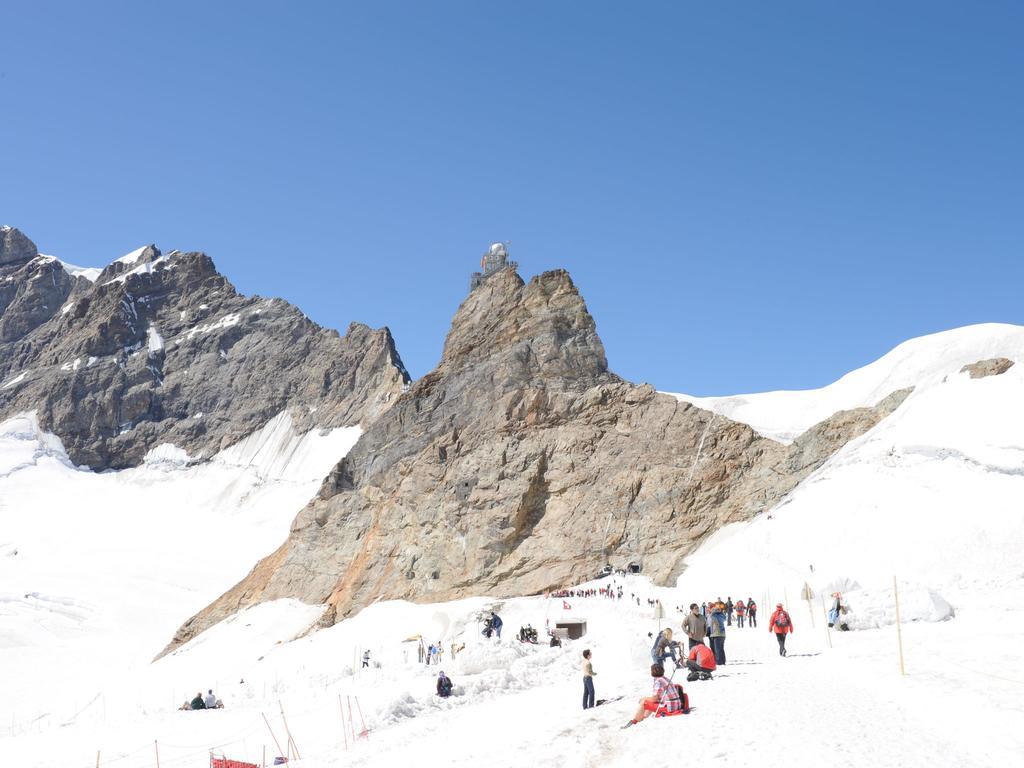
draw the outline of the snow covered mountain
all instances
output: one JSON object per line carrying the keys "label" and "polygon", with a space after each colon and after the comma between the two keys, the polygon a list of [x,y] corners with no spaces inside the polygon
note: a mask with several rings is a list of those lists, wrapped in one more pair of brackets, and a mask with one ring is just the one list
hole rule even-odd
{"label": "snow covered mountain", "polygon": [[39,254],[34,244],[18,230],[6,226],[0,232],[0,419],[34,410],[43,428],[59,436],[73,461],[99,470],[137,466],[151,449],[167,442],[197,458],[208,457],[261,427],[286,408],[301,429],[365,424],[387,409],[409,380],[387,328],[376,331],[354,322],[345,336],[317,326],[286,301],[239,295],[204,253],[162,253],[153,245],[137,249],[100,269],[77,268],[56,258]]}
{"label": "snow covered mountain", "polygon": [[[307,765],[652,764],[667,752],[754,766],[785,746],[797,765],[1003,764],[1024,747],[1013,726],[1021,680],[1024,519],[1024,327],[989,323],[916,339],[821,390],[711,398],[669,397],[610,373],[592,318],[566,272],[548,272],[525,284],[511,269],[495,272],[459,308],[437,369],[410,385],[388,332],[353,326],[345,338],[317,327],[284,302],[239,296],[203,254],[162,254],[150,245],[93,272],[41,255],[22,233],[6,228],[0,239],[0,667],[8,694],[0,704],[0,752],[19,766],[83,765],[151,766],[156,737],[163,765],[206,766],[211,748],[255,762],[283,731],[282,701]],[[729,635],[734,662],[713,683],[694,690],[703,737],[693,740],[691,720],[619,731],[644,687],[649,632],[661,624],[646,601],[660,598],[674,627],[674,607],[722,595],[790,604],[797,627],[793,655],[782,664],[764,632]],[[585,581],[608,560],[642,562],[645,575],[618,579],[632,600],[544,599],[537,592]],[[542,627],[568,614],[588,619],[588,637],[557,650],[508,642],[520,623]],[[434,670],[417,663],[414,636],[443,643],[457,696],[442,702],[430,694]],[[626,697],[584,714],[576,710],[578,655],[584,643],[596,651],[599,698]],[[850,633],[827,635],[821,621],[822,598],[838,588],[848,595]],[[910,678],[895,675],[893,577],[898,579]],[[338,696],[358,696],[354,720],[372,733],[353,744],[339,731]],[[182,699],[213,686],[228,707],[213,713],[177,712]],[[493,607],[506,618],[506,637],[499,644],[480,638],[477,618]],[[874,733],[881,721],[916,736],[895,750]],[[151,661],[188,616],[195,616],[170,655]],[[976,711],[969,740],[956,737],[965,710]],[[958,649],[975,647],[984,624],[984,660]],[[361,670],[356,660],[367,648],[377,665]],[[941,705],[956,690],[958,710]]]}
{"label": "snow covered mountain", "polygon": [[[1022,633],[1024,514],[1019,501],[1024,491],[1024,366],[1004,364],[964,367],[994,355],[1012,360],[1023,329],[988,325],[904,344],[927,351],[905,362],[924,374],[893,380],[915,389],[892,414],[838,451],[766,514],[725,527],[689,557],[676,586],[658,588],[641,576],[617,581],[643,601],[478,597],[443,603],[382,602],[309,636],[323,609],[287,599],[260,604],[228,618],[153,665],[147,662],[182,615],[212,597],[285,534],[293,506],[315,494],[319,480],[359,435],[345,431],[299,437],[282,416],[257,435],[206,464],[187,466],[157,452],[141,467],[102,475],[74,468],[56,439],[39,431],[30,417],[10,420],[0,430],[0,488],[5,524],[1,555],[0,671],[12,691],[0,709],[0,746],[13,761],[42,768],[90,764],[97,750],[117,766],[150,766],[156,737],[163,765],[205,766],[209,750],[260,763],[263,748],[277,749],[260,713],[283,742],[282,705],[306,766],[469,765],[494,764],[634,765],[684,751],[694,759],[753,766],[784,749],[793,765],[973,765],[1010,764],[1024,744],[1013,725],[1024,667],[1018,649]],[[729,631],[730,663],[711,682],[687,685],[697,710],[686,722],[660,721],[619,731],[645,687],[646,633],[662,625],[646,602],[659,597],[673,626],[681,619],[672,607],[719,596],[752,596],[765,608],[786,601],[796,624],[789,658],[780,660],[765,629]],[[507,633],[528,622],[539,628],[568,614],[588,619],[588,636],[557,649],[481,639],[477,616],[494,606],[504,615]],[[442,641],[447,653],[442,668],[456,680],[456,696],[444,702],[431,695],[434,669],[417,663],[415,636]],[[585,713],[578,710],[578,653],[585,644],[594,650],[599,698],[626,697]],[[825,634],[821,598],[837,587],[846,592],[853,632]],[[178,713],[181,699],[213,686],[228,708],[214,713]],[[907,677],[899,677],[892,578],[899,577]],[[339,698],[357,697],[356,730],[364,720],[371,737],[353,743]],[[356,658],[369,648],[375,664],[361,671]],[[982,655],[977,627],[987,627]],[[450,659],[452,642],[467,649]],[[973,353],[964,338],[980,340]]]}
{"label": "snow covered mountain", "polygon": [[814,424],[839,411],[873,405],[893,391],[911,387],[925,386],[979,360],[1001,358],[1020,360],[1024,353],[1024,328],[1014,325],[989,323],[970,326],[913,339],[899,345],[877,361],[847,374],[832,384],[817,390],[781,391],[720,397],[695,397],[683,394],[673,394],[679,399],[749,425],[762,435],[783,442],[789,442]]}

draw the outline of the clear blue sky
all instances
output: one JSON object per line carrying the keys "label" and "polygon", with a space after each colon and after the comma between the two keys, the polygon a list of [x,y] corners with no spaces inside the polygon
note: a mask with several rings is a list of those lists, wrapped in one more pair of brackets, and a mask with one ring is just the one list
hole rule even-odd
{"label": "clear blue sky", "polygon": [[668,2],[60,3],[3,0],[0,54],[0,222],[21,227],[45,251],[79,264],[100,265],[141,244],[207,252],[241,291],[288,298],[323,325],[344,329],[351,320],[389,326],[414,377],[431,369],[480,253],[494,240],[508,240],[525,278],[554,267],[569,268],[597,321],[613,369],[627,378],[697,395],[820,386],[913,336],[979,321],[1024,321],[1024,2]]}

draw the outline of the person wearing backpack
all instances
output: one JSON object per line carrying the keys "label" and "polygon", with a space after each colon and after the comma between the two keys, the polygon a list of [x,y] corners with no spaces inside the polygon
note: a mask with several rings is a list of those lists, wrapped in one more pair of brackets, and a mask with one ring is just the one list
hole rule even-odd
{"label": "person wearing backpack", "polygon": [[746,607],[742,599],[740,599],[735,603],[735,608],[737,620],[737,628],[744,628],[744,619]]}
{"label": "person wearing backpack", "polygon": [[689,712],[689,703],[681,685],[675,684],[664,676],[664,667],[659,663],[651,664],[651,675],[653,683],[653,690],[652,695],[641,699],[636,714],[623,727],[629,727],[636,724],[651,715],[660,716],[669,716]]}
{"label": "person wearing backpack", "polygon": [[769,631],[775,633],[779,646],[779,655],[784,657],[787,655],[785,645],[786,639],[786,635],[794,631],[792,621],[790,616],[784,608],[782,603],[778,603],[775,610],[769,620]]}
{"label": "person wearing backpack", "polygon": [[747,609],[748,627],[752,627],[756,628],[757,624],[756,620],[757,610],[757,605],[752,599],[748,597],[747,604]]}
{"label": "person wearing backpack", "polygon": [[708,621],[708,633],[711,645],[717,665],[723,665],[727,662],[724,647],[727,622],[724,603],[718,602],[713,607],[711,615]]}

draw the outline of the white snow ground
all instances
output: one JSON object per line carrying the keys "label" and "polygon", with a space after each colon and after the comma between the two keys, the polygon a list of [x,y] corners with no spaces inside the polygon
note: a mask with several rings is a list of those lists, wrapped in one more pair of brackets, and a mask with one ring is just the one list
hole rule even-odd
{"label": "white snow ground", "polygon": [[[0,751],[11,765],[71,768],[110,764],[118,768],[154,766],[157,747],[161,766],[206,767],[209,749],[258,763],[285,742],[282,708],[302,758],[295,766],[628,766],[688,763],[760,766],[784,760],[789,766],[983,766],[1019,764],[1024,745],[1024,656],[1019,651],[1024,632],[1024,365],[979,381],[957,372],[963,364],[998,355],[1024,360],[1010,345],[1024,329],[990,325],[952,332],[953,338],[920,340],[929,360],[911,356],[876,381],[879,392],[902,380],[918,388],[892,416],[842,450],[768,515],[721,530],[696,551],[675,588],[652,588],[642,576],[621,580],[644,604],[603,600],[527,598],[493,602],[483,597],[442,604],[379,603],[331,628],[297,639],[319,615],[319,608],[281,600],[237,614],[155,664],[147,663],[185,617],[229,586],[283,538],[289,520],[348,443],[320,452],[278,420],[208,464],[194,465],[170,448],[158,450],[141,469],[95,476],[69,467],[57,441],[23,418],[0,426],[0,617],[0,670],[7,694],[0,705]],[[712,681],[688,684],[694,713],[620,729],[648,688],[649,632],[659,627],[645,599],[659,596],[674,627],[682,621],[673,606],[718,597],[754,597],[761,605],[760,628],[730,631],[726,647],[730,661]],[[518,644],[513,635],[523,622],[540,627],[564,613],[588,618],[588,637],[558,649]],[[456,683],[456,696],[444,701],[432,696],[435,669],[416,664],[416,644],[401,641],[416,634],[445,643],[444,668]],[[839,584],[845,591],[855,631],[826,634],[820,597]],[[579,652],[593,648],[598,698],[624,697],[587,712],[580,710]],[[796,630],[784,660],[764,623],[777,600],[788,602]],[[338,698],[357,697],[370,736],[352,744],[344,733]],[[480,638],[476,615],[494,605],[506,621],[501,643]],[[227,708],[209,712],[177,712],[183,700],[212,686]],[[900,676],[891,590],[898,575],[907,676]],[[356,659],[368,648],[376,666],[361,671]],[[920,380],[899,379],[902,368],[918,370]],[[452,641],[467,645],[453,661],[448,655]],[[805,585],[815,592],[810,603],[799,600]]]}

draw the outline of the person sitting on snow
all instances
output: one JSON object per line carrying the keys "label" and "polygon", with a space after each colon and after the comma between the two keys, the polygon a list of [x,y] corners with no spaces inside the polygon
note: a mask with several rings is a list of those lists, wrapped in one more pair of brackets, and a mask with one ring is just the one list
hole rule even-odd
{"label": "person sitting on snow", "polygon": [[713,651],[702,643],[692,648],[684,665],[691,671],[686,680],[691,682],[698,679],[705,680],[713,679],[711,674],[716,668],[716,664]]}
{"label": "person sitting on snow", "polygon": [[436,689],[437,695],[443,698],[448,698],[451,694],[453,686],[452,681],[445,675],[444,671],[440,671],[436,685]]}
{"label": "person sitting on snow", "polygon": [[212,689],[208,689],[208,694],[204,698],[204,707],[207,709],[213,709],[217,708],[217,699],[213,693]]}
{"label": "person sitting on snow", "polygon": [[650,673],[653,680],[653,694],[640,700],[640,705],[634,716],[624,727],[628,727],[636,724],[650,715],[656,713],[673,714],[683,710],[683,705],[680,693],[680,688],[664,677],[664,668],[660,663],[651,664]]}
{"label": "person sitting on snow", "polygon": [[197,692],[195,698],[191,701],[190,706],[192,710],[198,710],[205,709],[205,703],[201,692]]}

